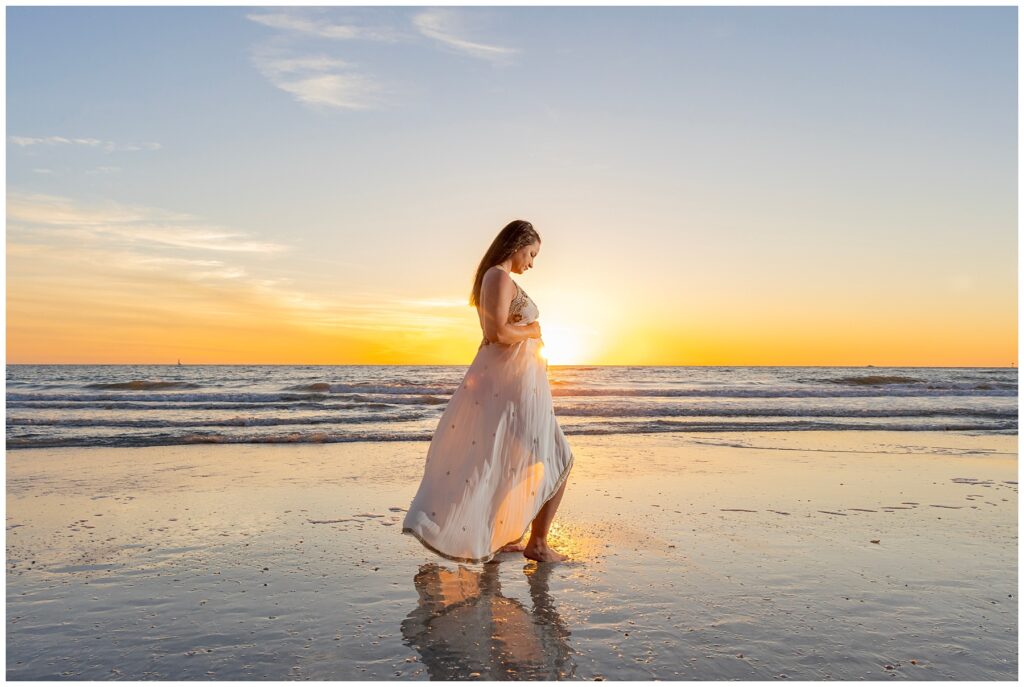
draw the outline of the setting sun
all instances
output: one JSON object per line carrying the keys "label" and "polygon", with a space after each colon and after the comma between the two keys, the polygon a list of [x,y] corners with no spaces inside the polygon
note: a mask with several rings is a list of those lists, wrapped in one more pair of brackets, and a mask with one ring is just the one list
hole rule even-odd
{"label": "setting sun", "polygon": [[540,355],[547,360],[549,364],[562,365],[580,364],[584,362],[585,353],[582,349],[579,336],[574,331],[564,328],[552,327],[545,328],[542,339],[543,345],[540,349]]}

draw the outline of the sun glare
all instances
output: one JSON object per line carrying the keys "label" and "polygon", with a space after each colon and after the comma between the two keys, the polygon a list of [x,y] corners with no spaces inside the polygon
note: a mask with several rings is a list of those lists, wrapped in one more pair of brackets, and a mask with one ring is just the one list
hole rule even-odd
{"label": "sun glare", "polygon": [[557,328],[545,328],[542,337],[544,344],[540,350],[540,355],[546,359],[549,364],[558,365],[565,365],[580,364],[583,353],[579,338],[573,331]]}

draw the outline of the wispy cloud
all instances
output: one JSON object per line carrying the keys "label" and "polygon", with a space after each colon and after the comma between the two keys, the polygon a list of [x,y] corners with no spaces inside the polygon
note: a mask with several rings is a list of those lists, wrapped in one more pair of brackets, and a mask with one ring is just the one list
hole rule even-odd
{"label": "wispy cloud", "polygon": [[[196,284],[221,285],[234,284],[236,298],[243,298],[238,288],[245,292],[247,302],[258,303],[260,299],[276,308],[284,308],[300,323],[311,326],[372,331],[382,329],[402,331],[419,328],[433,330],[440,326],[455,326],[462,321],[461,312],[451,314],[443,311],[465,309],[465,299],[448,298],[407,298],[375,293],[353,293],[350,300],[339,301],[335,296],[321,296],[291,286],[292,278],[254,276],[247,267],[215,254],[268,253],[288,249],[282,245],[253,241],[240,232],[228,232],[205,226],[182,226],[199,221],[190,215],[151,208],[111,203],[88,205],[57,196],[15,192],[8,194],[8,256],[39,263],[89,266],[89,274],[96,278],[106,275],[143,284],[152,276]],[[168,255],[168,248],[186,251]]]}
{"label": "wispy cloud", "polygon": [[87,239],[116,238],[119,242],[140,245],[158,245],[197,250],[225,252],[268,253],[284,250],[284,245],[250,239],[246,234],[207,224],[190,215],[150,208],[129,206],[111,202],[87,206],[62,197],[12,192],[7,196],[7,219],[9,229],[53,233]]}
{"label": "wispy cloud", "polygon": [[439,42],[443,45],[456,51],[477,58],[499,62],[507,61],[518,52],[516,49],[474,41],[465,36],[465,14],[446,8],[431,8],[416,14],[413,20],[414,25],[421,34]]}
{"label": "wispy cloud", "polygon": [[390,42],[398,40],[400,36],[396,31],[386,27],[373,27],[361,26],[351,23],[341,23],[322,16],[313,16],[291,12],[265,12],[245,15],[250,20],[271,28],[335,40],[353,40],[357,39]]}
{"label": "wispy cloud", "polygon": [[[362,110],[382,108],[398,91],[350,60],[336,57],[337,45],[354,41],[393,42],[415,42],[425,36],[441,48],[474,58],[497,62],[507,61],[519,51],[512,48],[472,40],[466,25],[468,14],[446,8],[427,9],[412,16],[412,27],[370,26],[314,8],[300,10],[252,12],[246,15],[249,20],[276,31],[269,41],[254,50],[252,59],[258,70],[277,88],[288,93],[299,102],[314,109]],[[307,53],[310,40],[317,44],[317,53]]]}
{"label": "wispy cloud", "polygon": [[401,304],[414,308],[421,308],[425,309],[436,308],[458,308],[463,309],[466,305],[466,299],[458,299],[454,298],[448,299],[442,299],[435,298],[431,299],[407,299],[399,301]]}
{"label": "wispy cloud", "polygon": [[253,60],[260,72],[276,87],[290,94],[298,101],[312,107],[357,110],[372,109],[378,105],[385,90],[372,79],[356,71],[350,63],[325,55],[298,56],[263,51],[255,54]]}
{"label": "wispy cloud", "polygon": [[99,166],[92,169],[86,170],[86,174],[90,175],[94,175],[111,174],[120,172],[122,168],[115,166]]}
{"label": "wispy cloud", "polygon": [[102,150],[106,152],[129,152],[149,150],[157,150],[161,148],[161,144],[154,142],[132,143],[120,143],[93,138],[72,138],[60,136],[34,137],[20,136],[10,136],[9,140],[14,144],[20,147],[39,146],[83,146]]}
{"label": "wispy cloud", "polygon": [[399,39],[398,33],[386,27],[368,27],[307,11],[277,11],[246,14],[248,19],[279,32],[274,41],[254,51],[252,59],[259,71],[276,87],[289,94],[297,101],[314,109],[366,110],[380,107],[388,90],[377,80],[361,71],[357,65],[330,55],[302,53],[304,46],[299,42],[310,37],[337,41],[360,40],[391,42]]}
{"label": "wispy cloud", "polygon": [[139,250],[111,245],[32,242],[32,236],[9,241],[6,248],[9,262],[9,297],[16,300],[39,299],[35,307],[63,308],[78,303],[81,315],[120,310],[125,303],[136,303],[139,309],[177,310],[177,315],[183,320],[204,313],[246,322],[253,327],[268,327],[269,323],[322,331],[349,332],[374,337],[383,332],[436,334],[442,330],[454,331],[465,325],[465,302],[446,298],[413,300],[382,293],[354,293],[341,298],[331,293],[317,294],[294,285],[290,279],[258,276],[245,267],[211,259],[157,256]]}
{"label": "wispy cloud", "polygon": [[[264,317],[290,318],[297,327],[303,325],[290,303],[297,295],[279,286],[280,280],[253,277],[241,260],[246,255],[258,257],[284,251],[287,246],[256,240],[242,232],[222,229],[187,214],[111,202],[87,203],[51,195],[11,192],[7,202],[9,297],[21,307],[21,323],[34,322],[39,309],[67,313],[66,320],[79,319],[130,328],[130,335],[156,311],[168,321],[231,321],[241,326],[259,326],[261,307]],[[109,312],[122,313],[120,323],[109,322]]]}
{"label": "wispy cloud", "polygon": [[115,203],[87,203],[47,195],[13,192],[8,195],[7,277],[8,281],[8,353],[15,361],[151,361],[193,350],[213,363],[246,360],[374,361],[404,344],[423,351],[422,335],[443,354],[438,332],[457,332],[466,325],[465,304],[447,297],[410,299],[390,294],[343,289],[335,281],[313,289],[304,269],[299,283],[280,274],[289,271],[279,260],[260,260],[269,248],[277,250],[285,247],[258,242],[242,233],[218,230],[186,214]]}

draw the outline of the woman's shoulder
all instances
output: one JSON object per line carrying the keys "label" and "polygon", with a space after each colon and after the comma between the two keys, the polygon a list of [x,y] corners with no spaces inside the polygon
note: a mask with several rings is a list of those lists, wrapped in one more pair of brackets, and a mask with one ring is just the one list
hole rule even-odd
{"label": "woman's shoulder", "polygon": [[485,273],[483,278],[484,283],[490,283],[495,285],[504,284],[514,285],[515,283],[507,272],[496,266],[492,266]]}

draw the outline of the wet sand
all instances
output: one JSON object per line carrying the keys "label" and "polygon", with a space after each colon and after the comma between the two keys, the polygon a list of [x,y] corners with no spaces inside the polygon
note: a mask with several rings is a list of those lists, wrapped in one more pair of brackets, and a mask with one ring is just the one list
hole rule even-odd
{"label": "wet sand", "polygon": [[43,449],[7,452],[7,679],[15,679],[629,679],[946,679],[1017,679],[1017,436],[899,432],[778,432],[688,435],[571,436],[576,462],[552,533],[555,546],[574,557],[570,563],[537,565],[518,554],[501,554],[494,565],[460,565],[436,557],[400,530],[402,516],[418,486],[426,443],[184,446],[129,449]]}

